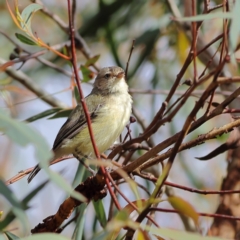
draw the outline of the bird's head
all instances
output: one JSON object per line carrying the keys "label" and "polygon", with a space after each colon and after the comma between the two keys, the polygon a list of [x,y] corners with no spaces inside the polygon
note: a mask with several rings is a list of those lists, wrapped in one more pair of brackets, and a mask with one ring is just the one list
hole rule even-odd
{"label": "bird's head", "polygon": [[112,93],[119,93],[123,92],[124,93],[128,91],[128,85],[126,84],[125,77],[125,73],[123,69],[119,67],[115,66],[111,67],[106,67],[101,69],[98,74],[95,80],[94,85],[94,89],[95,89],[101,93],[109,94]]}

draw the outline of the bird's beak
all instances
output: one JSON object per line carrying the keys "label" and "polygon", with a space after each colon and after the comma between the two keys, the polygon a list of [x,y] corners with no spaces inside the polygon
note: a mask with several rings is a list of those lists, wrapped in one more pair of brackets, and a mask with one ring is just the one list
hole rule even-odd
{"label": "bird's beak", "polygon": [[125,73],[123,71],[119,73],[116,75],[116,78],[120,80],[121,79],[124,77]]}

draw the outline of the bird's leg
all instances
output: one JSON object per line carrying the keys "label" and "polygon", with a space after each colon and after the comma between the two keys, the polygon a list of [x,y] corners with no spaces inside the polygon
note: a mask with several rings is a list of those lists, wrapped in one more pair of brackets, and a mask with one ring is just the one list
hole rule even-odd
{"label": "bird's leg", "polygon": [[95,171],[90,167],[82,160],[86,159],[83,157],[78,156],[80,155],[74,154],[73,155],[87,170],[94,176],[95,174],[96,176],[96,171]]}
{"label": "bird's leg", "polygon": [[129,136],[130,140],[132,140],[130,126],[132,123],[136,122],[136,120],[132,115],[130,118],[130,122],[126,125],[127,131],[127,133],[123,141],[123,144],[125,142],[128,136]]}

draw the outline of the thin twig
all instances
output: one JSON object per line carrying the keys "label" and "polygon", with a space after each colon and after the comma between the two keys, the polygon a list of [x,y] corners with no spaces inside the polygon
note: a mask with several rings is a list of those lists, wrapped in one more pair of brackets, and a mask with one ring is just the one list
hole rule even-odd
{"label": "thin twig", "polygon": [[128,71],[129,65],[133,50],[134,50],[135,38],[132,42],[132,44],[128,59],[126,66],[125,75],[126,81],[128,81]]}
{"label": "thin twig", "polygon": [[[192,22],[192,35],[193,39],[192,43],[193,57],[194,73],[194,82],[197,82],[198,78],[197,73],[197,63],[196,65],[197,58],[196,60],[197,52],[197,48],[196,50],[197,42],[197,24],[196,22]],[[196,4],[195,0],[190,1],[192,2],[192,15],[195,16],[196,14]]]}
{"label": "thin twig", "polygon": [[[50,105],[54,107],[66,108],[67,106],[66,104],[55,98],[47,93],[36,84],[35,81],[34,81],[24,73],[21,71],[17,71],[13,68],[12,67],[8,67],[5,71],[5,73],[19,82],[39,97],[41,97],[41,99]],[[0,58],[0,63],[3,64],[6,62]]]}
{"label": "thin twig", "polygon": [[[34,168],[34,167],[30,168],[29,168],[25,170],[21,171],[16,175],[9,179],[10,180],[5,181],[5,184],[8,185],[12,184],[18,181],[29,174]],[[65,157],[58,159],[55,160],[49,163],[51,165],[53,165],[59,162],[60,162],[73,158],[72,156],[68,156],[70,157]]]}

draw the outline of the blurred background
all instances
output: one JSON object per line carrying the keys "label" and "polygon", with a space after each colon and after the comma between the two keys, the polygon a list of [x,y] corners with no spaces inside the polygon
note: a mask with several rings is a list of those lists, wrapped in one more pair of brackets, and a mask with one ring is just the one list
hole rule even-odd
{"label": "blurred background", "polygon": [[[92,56],[101,55],[96,65],[102,67],[117,65],[125,69],[133,39],[136,40],[130,63],[128,75],[128,82],[134,102],[134,108],[137,113],[144,121],[148,125],[160,107],[183,65],[189,50],[190,44],[184,33],[178,28],[172,18],[173,14],[168,1],[146,0],[90,0],[77,1],[76,17],[75,21],[76,27],[90,49]],[[168,180],[186,186],[206,190],[218,190],[226,171],[226,158],[224,153],[209,161],[199,161],[194,158],[203,156],[210,152],[226,140],[229,135],[226,134],[216,139],[178,154]],[[52,107],[35,95],[20,83],[3,72],[0,75],[0,107],[6,109],[15,118],[22,121]],[[25,73],[46,93],[53,96],[65,104],[67,108],[74,107],[76,103],[74,98],[71,77],[32,59],[23,63],[17,63],[13,67]],[[22,147],[17,146],[5,136],[1,134],[0,139],[0,175],[3,180],[7,180],[22,170],[32,167],[37,163],[32,146]],[[48,216],[55,213],[60,205],[67,196],[64,191],[51,182],[30,201],[30,208],[27,212],[30,230]],[[14,36],[19,30],[14,23],[7,9],[5,1],[0,0],[0,58],[5,61],[9,60],[10,54],[14,53],[15,46],[8,38],[13,39],[18,45],[31,52],[38,52],[40,48],[23,44]],[[68,41],[68,36],[57,23],[39,10],[32,19],[32,28],[34,33],[46,43],[53,45]],[[155,145],[177,132],[181,129],[186,118],[198,97],[195,93],[187,102],[172,121],[160,129],[152,138]],[[201,195],[180,190],[174,189],[175,194],[182,197],[194,206],[197,211],[212,213],[217,209],[219,199],[218,195]],[[49,119],[46,117],[30,123],[48,142],[50,150],[57,133],[66,118]],[[28,185],[26,177],[9,186],[16,196],[20,200],[48,177],[42,170],[39,175]],[[66,1],[61,0],[55,1],[49,0],[41,2],[50,12],[58,16],[66,25],[68,24],[67,5]],[[212,19],[204,22],[201,33],[207,43],[222,32],[222,19]],[[156,213],[156,220],[161,227],[169,227],[182,230],[184,227],[179,215],[171,213]],[[57,164],[50,168],[61,173],[69,183],[73,181],[78,164],[77,160],[71,159]],[[215,127],[220,126],[230,121],[230,116],[220,116],[210,121],[186,137],[185,141],[192,139],[202,133],[206,133]],[[68,62],[49,52],[41,57],[52,62],[71,75],[71,67]],[[90,240],[94,226],[94,212],[91,202],[86,213],[85,236]],[[173,1],[183,17],[187,14],[186,1]],[[18,228],[14,232],[21,237],[25,235],[18,220],[15,220],[9,229]],[[136,137],[143,131],[138,121],[137,122],[131,125],[132,136]],[[208,231],[212,218],[201,217],[201,227],[204,232]],[[0,208],[6,213],[11,206],[4,196],[0,196]],[[180,84],[172,102],[184,93],[188,86]],[[181,82],[193,78],[193,67],[191,64]],[[91,81],[82,84],[85,96],[91,91]],[[73,223],[64,230],[63,235],[70,237],[74,228]],[[20,11],[32,2],[24,0],[18,2]],[[78,64],[84,64],[86,60],[82,53],[78,50]],[[196,1],[198,14],[203,11],[203,1]],[[199,74],[203,71],[204,65],[197,59],[197,67]],[[162,202],[159,206],[163,208],[171,208],[170,203]],[[220,94],[216,94],[214,101],[219,102],[224,99]],[[150,191],[154,185],[141,181]],[[109,206],[109,196],[103,199],[105,206]],[[135,199],[130,190],[125,195],[131,199]],[[216,0],[209,3],[214,6],[222,2]],[[143,153],[139,151],[134,155],[134,159]],[[140,190],[141,194],[146,197],[146,193]],[[127,203],[122,200],[120,202],[123,206]],[[205,86],[201,86],[198,91],[203,90]],[[156,171],[162,168],[156,166]],[[119,187],[124,189],[124,184]],[[206,110],[202,109],[201,114]]]}

